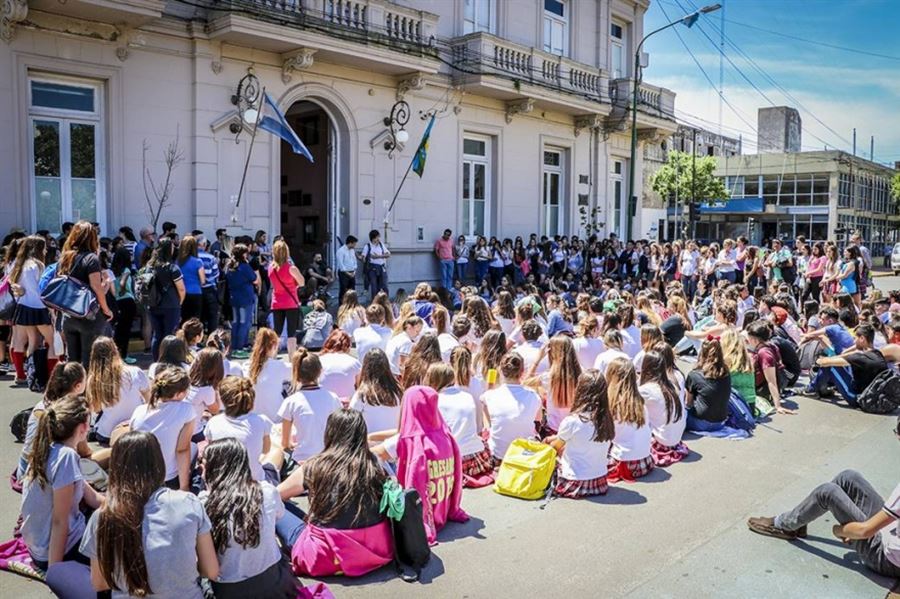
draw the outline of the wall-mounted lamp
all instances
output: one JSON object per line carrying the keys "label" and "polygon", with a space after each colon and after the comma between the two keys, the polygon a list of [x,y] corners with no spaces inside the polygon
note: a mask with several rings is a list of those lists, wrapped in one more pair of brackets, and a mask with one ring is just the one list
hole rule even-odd
{"label": "wall-mounted lamp", "polygon": [[231,102],[237,109],[240,119],[240,123],[234,122],[229,126],[229,130],[238,137],[244,126],[254,126],[259,118],[259,103],[261,96],[261,86],[251,67],[247,73],[238,83],[235,94],[231,95]]}
{"label": "wall-mounted lamp", "polygon": [[394,150],[400,145],[405,144],[409,139],[409,135],[405,128],[410,116],[410,107],[405,101],[401,100],[393,105],[390,116],[383,119],[384,125],[390,128],[390,137],[384,141],[384,147],[388,152],[388,156],[392,158]]}

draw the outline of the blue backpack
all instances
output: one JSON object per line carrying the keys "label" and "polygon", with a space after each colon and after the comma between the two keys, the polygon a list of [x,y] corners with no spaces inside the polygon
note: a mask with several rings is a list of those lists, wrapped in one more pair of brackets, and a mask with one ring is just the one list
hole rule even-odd
{"label": "blue backpack", "polygon": [[48,284],[55,276],[56,272],[58,268],[58,262],[46,266],[39,280],[39,289],[42,293]]}
{"label": "blue backpack", "polygon": [[756,421],[749,407],[737,392],[732,391],[729,400],[728,408],[729,414],[726,422],[726,426],[747,431],[753,431],[756,426]]}

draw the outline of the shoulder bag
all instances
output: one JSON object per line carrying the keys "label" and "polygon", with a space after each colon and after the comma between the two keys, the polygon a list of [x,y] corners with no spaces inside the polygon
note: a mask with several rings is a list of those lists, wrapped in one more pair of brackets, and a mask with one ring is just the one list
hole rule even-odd
{"label": "shoulder bag", "polygon": [[[94,320],[99,310],[99,304],[96,296],[92,289],[77,279],[69,275],[63,275],[54,278],[48,283],[41,296],[43,303],[48,307],[59,311],[69,317],[90,320]],[[79,262],[83,260],[83,255]]]}

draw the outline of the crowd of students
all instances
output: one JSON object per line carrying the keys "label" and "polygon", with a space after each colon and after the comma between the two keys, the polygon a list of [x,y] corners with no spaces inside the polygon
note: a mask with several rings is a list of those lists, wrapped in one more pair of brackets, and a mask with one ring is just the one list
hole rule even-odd
{"label": "crowd of students", "polygon": [[[496,284],[465,285],[466,270],[437,290],[421,282],[409,296],[376,290],[365,308],[349,283],[334,317],[317,294],[300,295],[305,280],[282,239],[269,250],[265,233],[248,243],[210,248],[200,234],[180,238],[171,230],[157,243],[148,234],[130,247],[127,232],[107,244],[115,256],[150,254],[145,263],[156,278],[153,304],[145,307],[152,329],[152,364],[145,370],[128,363],[127,339],[110,307],[124,288],[143,298],[127,281],[141,278],[130,257],[120,274],[107,275],[95,226],[79,221],[69,231],[56,262],[43,235],[12,239],[7,246],[6,278],[19,303],[12,321],[13,346],[31,353],[53,343],[53,327],[61,322],[64,362],[52,363],[44,395],[31,412],[15,485],[22,493],[21,533],[34,564],[41,569],[72,560],[86,565],[92,587],[118,595],[202,596],[206,579],[218,597],[297,595],[295,575],[364,574],[392,560],[391,528],[381,508],[384,485],[391,477],[422,495],[428,540],[433,542],[448,521],[465,521],[461,489],[488,485],[514,440],[540,438],[559,454],[551,493],[572,499],[607,493],[610,484],[635,480],[690,456],[683,434],[728,435],[747,420],[797,412],[786,402],[804,369],[813,375],[805,393],[836,394],[851,404],[876,376],[900,360],[900,293],[862,292],[865,270],[855,251],[844,251],[859,282],[858,297],[822,286],[805,301],[776,240],[762,267],[740,270],[731,242],[704,251],[718,261],[709,278],[686,270],[682,256],[697,244],[625,244],[617,257],[617,240],[545,240],[535,270],[520,279],[487,264]],[[94,320],[52,315],[40,300],[40,279],[49,271],[79,280],[96,294],[99,312]],[[85,458],[109,473],[105,493],[97,492],[81,470]],[[578,256],[587,249],[601,257],[603,270],[577,271]],[[225,275],[230,306],[210,308],[222,295],[202,291]],[[299,343],[292,335],[303,299],[312,304]],[[256,321],[267,278],[271,310]],[[256,323],[246,362],[232,361],[248,341]],[[685,375],[675,364],[678,357],[693,365]],[[303,494],[309,502],[304,513],[293,500]]]}

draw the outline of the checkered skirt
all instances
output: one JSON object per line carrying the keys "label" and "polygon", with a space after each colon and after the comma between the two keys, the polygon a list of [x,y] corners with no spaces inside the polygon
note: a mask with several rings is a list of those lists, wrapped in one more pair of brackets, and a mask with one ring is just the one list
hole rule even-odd
{"label": "checkered skirt", "polygon": [[631,482],[648,474],[654,467],[654,463],[652,458],[649,454],[647,457],[638,460],[620,461],[614,458],[610,457],[608,461],[608,471],[607,476],[608,482],[613,483],[621,481]]}
{"label": "checkered skirt", "polygon": [[486,444],[482,451],[464,456],[462,458],[462,473],[467,476],[474,477],[489,473],[493,470],[494,466],[491,453]]}
{"label": "checkered skirt", "polygon": [[578,499],[585,497],[599,495],[605,495],[608,490],[608,483],[606,475],[588,480],[573,480],[565,478],[560,474],[558,468],[554,491],[554,495],[567,498]]}
{"label": "checkered skirt", "polygon": [[655,466],[660,467],[665,467],[681,461],[690,454],[690,450],[684,443],[680,442],[675,446],[668,446],[653,438],[651,442],[651,457]]}

